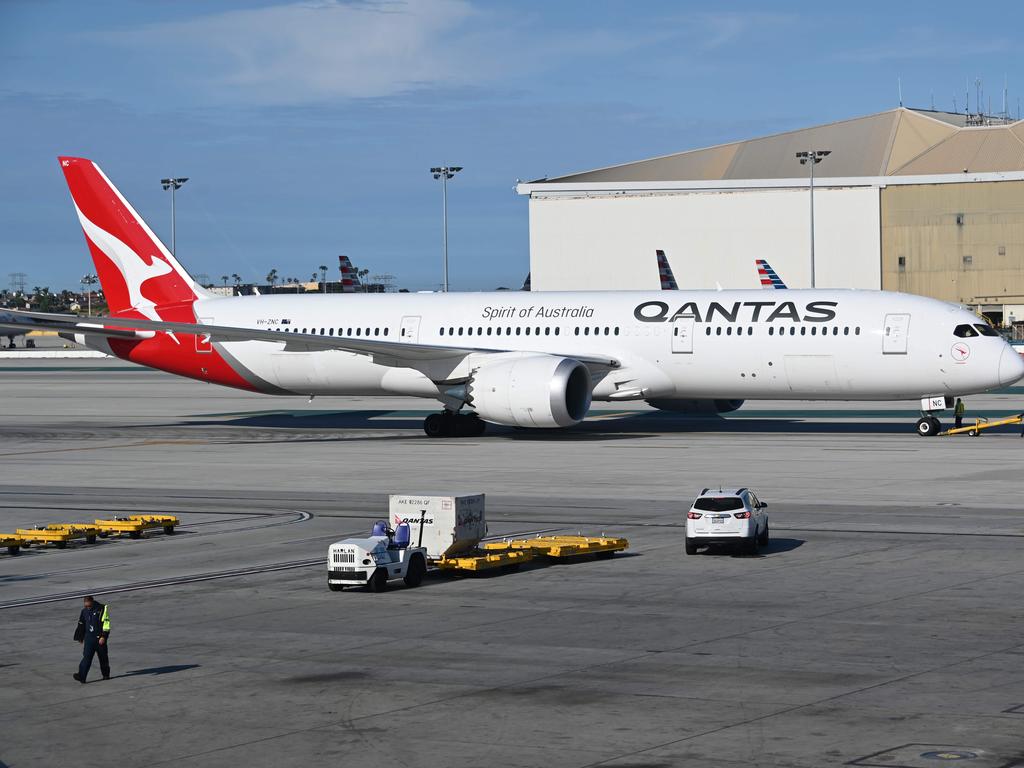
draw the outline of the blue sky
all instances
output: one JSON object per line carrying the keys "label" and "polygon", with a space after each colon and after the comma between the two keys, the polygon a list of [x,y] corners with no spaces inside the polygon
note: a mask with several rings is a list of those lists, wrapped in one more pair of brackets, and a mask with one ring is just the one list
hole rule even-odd
{"label": "blue sky", "polygon": [[94,158],[159,234],[169,240],[169,199],[157,181],[168,173],[192,178],[178,195],[178,256],[192,272],[260,279],[271,269],[305,278],[342,252],[373,273],[392,273],[408,289],[433,289],[441,279],[440,189],[426,169],[445,162],[466,168],[449,186],[451,280],[454,291],[519,285],[528,268],[528,203],[513,193],[514,181],[571,172],[874,112],[896,107],[899,76],[907,106],[962,107],[966,80],[981,77],[998,111],[1005,74],[1013,112],[1024,89],[1019,37],[1024,11],[1021,3],[895,3],[477,2],[470,0],[253,2],[0,0],[0,284],[7,288],[7,272],[26,272],[29,286],[74,287],[91,265],[56,160],[58,153]]}

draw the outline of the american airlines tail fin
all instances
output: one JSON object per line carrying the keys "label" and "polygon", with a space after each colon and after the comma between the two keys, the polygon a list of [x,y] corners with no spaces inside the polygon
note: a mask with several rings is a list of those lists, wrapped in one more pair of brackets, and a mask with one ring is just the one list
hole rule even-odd
{"label": "american airlines tail fin", "polygon": [[678,285],[675,278],[666,256],[663,250],[657,248],[656,252],[660,281],[662,290],[678,290]]}
{"label": "american airlines tail fin", "polygon": [[133,309],[152,319],[157,319],[152,307],[208,298],[212,296],[194,281],[95,163],[85,158],[59,157],[60,162],[111,314]]}
{"label": "american airlines tail fin", "polygon": [[361,282],[356,269],[347,255],[339,255],[339,266],[341,278],[342,292],[357,292],[361,287]]}
{"label": "american airlines tail fin", "polygon": [[766,260],[758,259],[755,262],[758,274],[762,287],[770,287],[774,289],[787,289],[787,285],[783,281],[777,273]]}

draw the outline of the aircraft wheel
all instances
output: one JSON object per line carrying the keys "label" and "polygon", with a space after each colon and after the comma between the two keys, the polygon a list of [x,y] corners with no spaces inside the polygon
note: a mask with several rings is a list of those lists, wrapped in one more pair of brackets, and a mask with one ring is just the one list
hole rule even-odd
{"label": "aircraft wheel", "polygon": [[922,417],[917,421],[916,428],[918,434],[925,437],[937,435],[940,430],[942,424],[936,419],[932,417]]}
{"label": "aircraft wheel", "polygon": [[455,435],[462,437],[477,437],[483,435],[486,429],[486,423],[475,414],[457,414],[455,424]]}
{"label": "aircraft wheel", "polygon": [[435,438],[441,437],[446,435],[446,421],[441,414],[430,414],[424,421],[423,428],[425,433],[428,437]]}

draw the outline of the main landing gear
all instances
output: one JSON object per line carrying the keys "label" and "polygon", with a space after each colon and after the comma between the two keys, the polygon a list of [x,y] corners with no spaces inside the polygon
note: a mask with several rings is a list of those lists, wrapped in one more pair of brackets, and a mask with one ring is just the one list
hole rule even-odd
{"label": "main landing gear", "polygon": [[441,413],[428,415],[424,421],[423,428],[427,436],[432,438],[445,437],[478,437],[484,434],[487,424],[475,414],[464,414],[446,410]]}
{"label": "main landing gear", "polygon": [[934,436],[940,432],[942,427],[940,420],[933,416],[923,416],[916,422],[916,429],[918,434],[925,437]]}

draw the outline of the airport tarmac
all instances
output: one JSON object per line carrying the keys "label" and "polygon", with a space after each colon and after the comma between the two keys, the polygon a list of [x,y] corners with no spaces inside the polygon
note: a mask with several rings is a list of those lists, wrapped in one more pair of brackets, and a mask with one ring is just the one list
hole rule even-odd
{"label": "airport tarmac", "polygon": [[[0,659],[0,766],[267,766],[328,764],[350,766],[824,766],[1024,766],[1024,640],[1021,636],[1024,528],[1019,427],[978,437],[918,438],[913,404],[754,403],[721,418],[690,418],[604,403],[577,429],[552,434],[495,429],[482,439],[430,440],[419,427],[430,403],[398,398],[273,399],[182,380],[115,361],[4,361],[0,366],[0,528],[95,518],[109,512],[169,512],[182,518],[181,534],[0,555],[0,617],[9,640]],[[330,541],[366,531],[385,511],[388,492],[485,491],[491,534],[580,532],[627,536],[632,545],[627,555],[483,578],[430,578],[418,589],[332,594],[325,586],[324,557]],[[701,487],[749,485],[768,503],[774,542],[759,558],[682,554],[683,509]],[[72,636],[83,592],[94,592],[111,606],[113,679],[80,685],[70,678],[80,655]],[[969,417],[1024,411],[1024,387],[967,399]]]}

